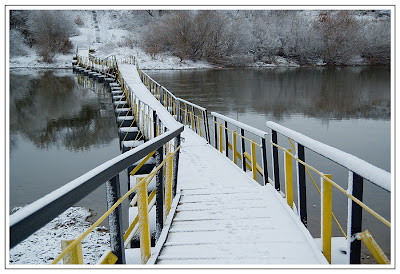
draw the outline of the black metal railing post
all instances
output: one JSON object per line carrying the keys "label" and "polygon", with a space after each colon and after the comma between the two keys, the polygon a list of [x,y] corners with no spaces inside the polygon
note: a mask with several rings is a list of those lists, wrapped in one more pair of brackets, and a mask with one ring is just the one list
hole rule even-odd
{"label": "black metal railing post", "polygon": [[[278,149],[276,146],[272,145],[272,151],[273,165],[273,169],[274,179],[275,189],[278,191],[280,191],[280,185],[279,168],[278,153]],[[277,133],[275,130],[271,130],[271,141],[276,144],[278,144],[277,141]]]}
{"label": "black metal railing post", "polygon": [[[163,171],[163,167],[161,167],[156,174],[156,239],[157,241],[159,237],[163,228],[164,220],[163,221],[164,216],[163,212],[164,202],[164,184]],[[156,166],[158,166],[162,163],[163,159],[164,147],[162,146],[156,150],[155,156],[156,162]]]}
{"label": "black metal railing post", "polygon": [[[172,195],[173,199],[176,195],[177,185],[178,172],[179,160],[179,150],[174,154],[173,159],[173,172],[172,191]],[[176,149],[180,146],[181,142],[180,135],[178,135],[178,136],[174,138],[174,148]]]}
{"label": "black metal railing post", "polygon": [[[347,236],[352,238],[352,241],[350,245],[350,264],[361,264],[361,241],[354,238],[355,234],[362,232],[362,208],[358,204],[351,200],[351,209],[349,209],[351,216],[350,233],[351,234]],[[362,202],[363,198],[363,178],[359,175],[353,172],[352,192],[351,194],[356,198]]]}
{"label": "black metal railing post", "polygon": [[[120,203],[113,211],[108,217],[109,223],[111,249],[112,252],[118,259],[115,264],[125,264],[125,256],[124,241],[122,221],[122,207]],[[119,175],[118,174],[106,183],[107,208],[109,209],[121,198],[120,187]]]}
{"label": "black metal railing post", "polygon": [[210,134],[208,120],[207,110],[203,111],[204,127],[205,127],[206,137],[208,143],[211,144]]}
{"label": "black metal railing post", "polygon": [[241,140],[241,149],[242,165],[242,169],[245,173],[246,171],[246,166],[245,149],[245,139],[243,138],[245,133],[244,129],[242,127],[240,130],[241,137],[242,135]]}
{"label": "black metal railing post", "polygon": [[158,133],[157,132],[158,119],[157,114],[154,110],[153,112],[153,126],[154,134],[154,138],[157,137]]}
{"label": "black metal railing post", "polygon": [[229,143],[228,139],[229,141],[228,136],[228,125],[227,121],[224,121],[224,125],[225,129],[224,128],[225,136],[225,153],[226,157],[230,158],[229,157],[229,144],[227,143]]}
{"label": "black metal railing post", "polygon": [[263,178],[264,184],[265,186],[268,182],[268,175],[267,158],[266,141],[266,137],[262,137],[261,140],[262,157],[263,169]]}
{"label": "black metal railing post", "polygon": [[[306,183],[305,166],[297,161],[296,162],[297,168],[298,188],[299,194],[298,192],[299,200],[299,211],[300,219],[306,228],[307,226],[307,206],[306,187]],[[305,162],[305,153],[304,146],[298,143],[297,144],[297,153],[298,159],[304,162]]]}
{"label": "black metal railing post", "polygon": [[213,117],[214,125],[214,135],[215,147],[218,151],[218,134],[217,123],[217,119],[214,115]]}

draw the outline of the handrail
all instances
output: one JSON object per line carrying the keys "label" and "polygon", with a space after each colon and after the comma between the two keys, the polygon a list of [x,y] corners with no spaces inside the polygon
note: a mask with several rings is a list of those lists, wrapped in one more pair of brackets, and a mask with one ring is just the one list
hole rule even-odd
{"label": "handrail", "polygon": [[[214,124],[214,145],[222,154],[225,149],[225,156],[229,158],[229,149],[232,149],[232,160],[236,165],[238,157],[242,163],[242,169],[245,173],[247,168],[251,170],[253,179],[256,181],[259,173],[262,177],[262,181],[265,186],[268,183],[272,182],[268,175],[267,162],[267,153],[266,138],[268,134],[263,131],[240,122],[215,112],[211,112]],[[249,132],[259,137],[260,143],[250,139],[245,136],[245,132]],[[257,162],[257,158],[256,145],[261,149],[261,167]],[[237,132],[228,128],[228,123],[229,123],[240,128],[240,132]],[[250,153],[246,151],[246,141],[250,142]],[[229,142],[228,131],[232,132],[232,143]],[[241,149],[239,153],[236,140],[238,136]],[[217,122],[217,118],[225,122],[223,124]],[[219,126],[219,135],[218,132],[218,124]]]}
{"label": "handrail", "polygon": [[[322,246],[323,252],[330,264],[331,259],[332,215],[347,241],[348,251],[348,262],[351,264],[359,264],[361,255],[361,244],[357,237],[361,234],[363,217],[362,209],[367,211],[384,224],[390,228],[391,226],[390,222],[366,205],[363,201],[363,197],[364,179],[388,192],[391,192],[390,179],[390,173],[368,163],[354,156],[315,140],[297,132],[270,121],[265,124],[271,129],[271,147],[274,179],[273,183],[276,189],[280,189],[278,149],[284,151],[284,172],[286,188],[286,199],[288,204],[293,210],[297,211],[299,218],[307,228],[307,203],[305,170],[306,170],[321,196],[321,230]],[[349,176],[347,189],[340,186],[332,180],[332,175],[323,173],[305,162],[305,148],[347,169]],[[332,186],[348,197],[347,208],[347,236],[344,232],[333,213],[332,208]],[[384,263],[388,262],[384,254],[380,249],[378,244],[373,240],[364,241],[379,262]],[[297,179],[297,198],[298,204],[296,208],[293,207],[293,195],[292,158],[296,161]],[[289,139],[290,143],[295,151],[293,155],[291,150],[278,145],[277,133]],[[321,190],[319,190],[310,174],[308,169],[317,173],[321,179]],[[292,142],[297,143],[297,147]]]}
{"label": "handrail", "polygon": [[248,125],[233,119],[215,112],[211,112],[211,115],[226,121],[232,124],[233,125],[237,126],[262,138],[266,137],[268,134],[267,132],[263,131]]}
{"label": "handrail", "polygon": [[[158,83],[147,74],[140,70],[138,70],[142,81],[148,88],[154,96],[153,91],[154,86],[161,90],[156,98],[163,105],[167,108],[172,107],[171,114],[173,114],[176,120],[186,125],[188,124],[188,119],[190,119],[191,123],[192,130],[199,134],[202,138],[203,136],[210,144],[210,138],[208,122],[208,118],[207,109],[203,107],[199,106],[181,98],[177,97],[171,92],[167,89]],[[164,93],[171,97],[176,102],[168,102],[168,98],[163,98],[164,97]],[[187,105],[192,106],[192,111],[188,110]],[[200,114],[198,115],[195,114],[195,109],[197,109]],[[184,109],[181,108],[181,103],[185,105]],[[167,103],[163,100],[167,99]],[[168,103],[172,103],[172,105],[168,105]],[[202,118],[199,118],[201,114]],[[202,124],[203,126],[203,132],[202,129]]]}
{"label": "handrail", "polygon": [[356,173],[362,177],[368,180],[372,183],[382,188],[387,191],[391,192],[391,174],[371,164],[352,155],[315,140],[297,132],[270,121],[265,124],[270,128],[306,147],[311,150]]}
{"label": "handrail", "polygon": [[[76,245],[92,231],[106,218],[112,213],[112,211],[134,192],[134,191],[138,189],[138,192],[135,197],[137,197],[140,191],[139,189],[144,184],[148,184],[150,180],[148,178],[155,175],[167,162],[173,155],[179,151],[180,147],[178,147],[174,152],[168,155],[160,165],[144,178],[141,179],[139,183],[138,183],[127,192],[120,198],[88,229],[82,234],[67,246],[51,264],[55,264],[61,260],[65,255],[69,251]],[[137,224],[133,223],[126,232],[123,238],[130,236],[131,232]],[[171,179],[166,183],[171,185]],[[145,245],[150,245],[149,240]],[[147,193],[141,193],[141,195],[147,195]],[[151,250],[149,246],[147,246],[147,250]],[[132,175],[134,174],[133,170],[131,174]],[[140,212],[138,216],[140,219]],[[148,225],[147,223],[144,225]]]}
{"label": "handrail", "polygon": [[188,101],[181,98],[178,98],[178,100],[184,103],[194,107],[197,108],[202,111],[206,111],[206,108],[202,107]]}
{"label": "handrail", "polygon": [[167,132],[145,143],[139,147],[133,149],[114,158],[95,168],[76,179],[25,207],[10,216],[10,248],[15,246],[49,222],[70,207],[93,191],[98,187],[150,153],[157,149],[180,134],[184,129],[183,125],[181,127]]}

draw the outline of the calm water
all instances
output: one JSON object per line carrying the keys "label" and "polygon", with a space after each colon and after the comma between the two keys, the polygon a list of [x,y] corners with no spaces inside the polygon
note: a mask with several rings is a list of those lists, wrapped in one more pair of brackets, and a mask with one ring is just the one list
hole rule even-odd
{"label": "calm water", "polygon": [[[263,130],[267,130],[264,122],[271,120],[354,155],[387,171],[391,169],[390,124],[391,115],[390,70],[385,68],[346,68],[336,69],[302,68],[298,69],[250,69],[171,71],[147,71],[153,78],[177,96]],[[90,82],[85,78],[73,74],[71,70],[12,70],[10,74],[10,166],[9,202],[10,209],[30,203],[90,170],[100,164],[120,154],[116,124],[109,92],[104,85]],[[364,201],[390,221],[390,195],[376,187],[366,187]],[[315,237],[319,237],[319,196],[308,181],[307,194],[309,198],[308,209],[310,229]],[[390,230],[377,223],[376,228],[369,227],[377,222],[365,212],[363,221],[386,253],[390,254]],[[306,151],[307,159],[321,169],[333,174],[339,184],[347,186],[347,173]],[[78,203],[102,214],[106,208],[104,186]],[[341,205],[348,203],[343,197],[334,200],[334,209],[339,221],[345,225],[346,217]]]}
{"label": "calm water", "polygon": [[[350,67],[352,68],[299,68],[267,69],[198,70],[190,71],[146,71],[150,76],[177,96],[204,107],[268,132],[265,122],[270,120],[322,142],[354,155],[389,172],[391,168],[391,107],[390,70],[385,68]],[[366,182],[364,189],[364,202],[390,221],[390,194]],[[308,218],[309,228],[314,237],[320,237],[320,198],[310,179],[307,180]],[[347,189],[348,172],[342,168],[306,150],[306,161],[323,172],[332,174],[335,181]],[[368,228],[386,253],[390,255],[390,230],[378,222],[368,213],[364,211],[363,220],[364,229]],[[347,216],[347,199],[339,192],[334,190],[334,199],[333,204],[334,212],[345,231]],[[291,148],[290,143],[282,138],[277,140],[286,147]],[[343,236],[334,224],[334,236]],[[284,190],[283,172],[281,168],[281,185]],[[319,178],[313,174],[315,182],[319,185]],[[268,153],[269,164],[272,156]],[[272,174],[271,165],[268,173]]]}
{"label": "calm water", "polygon": [[[111,96],[104,85],[87,81],[87,78],[78,78],[72,74],[72,70],[38,70],[34,71],[19,70],[10,72],[10,186],[9,190],[10,198],[10,210],[18,206],[23,206],[32,202],[83,174],[106,161],[120,154],[116,122],[111,101]],[[98,212],[104,212],[106,208],[104,187],[100,187],[95,192],[77,204],[85,206]]]}

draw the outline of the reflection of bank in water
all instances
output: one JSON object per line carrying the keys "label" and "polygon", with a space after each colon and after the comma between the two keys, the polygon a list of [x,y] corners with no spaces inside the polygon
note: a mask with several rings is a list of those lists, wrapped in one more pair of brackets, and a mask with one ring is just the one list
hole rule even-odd
{"label": "reflection of bank in water", "polygon": [[[119,154],[117,127],[110,96],[107,85],[99,83],[90,83],[90,79],[81,79],[85,85],[81,85],[70,70],[41,70],[35,71],[19,70],[10,72],[10,209],[30,203],[76,178],[113,157]],[[98,212],[106,208],[104,201],[106,192],[100,188],[78,204]]]}

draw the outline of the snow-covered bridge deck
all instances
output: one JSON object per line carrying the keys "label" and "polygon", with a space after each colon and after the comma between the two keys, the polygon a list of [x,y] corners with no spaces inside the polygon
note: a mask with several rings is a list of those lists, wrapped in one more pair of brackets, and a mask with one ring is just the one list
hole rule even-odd
{"label": "snow-covered bridge deck", "polygon": [[[178,172],[176,204],[175,212],[170,212],[173,216],[165,227],[148,263],[163,264],[327,264],[327,261],[315,243],[308,231],[271,184],[262,186],[187,126],[181,135],[182,139]],[[153,109],[157,110],[165,124],[172,126],[176,122],[169,113],[145,87],[138,76],[135,65],[119,65],[120,72],[128,84],[139,98],[145,99]],[[135,262],[128,262],[131,256],[127,256],[127,264]]]}
{"label": "snow-covered bridge deck", "polygon": [[326,264],[327,262],[307,230],[271,185],[261,186],[239,168],[187,127],[181,136],[185,139],[182,145],[179,164],[178,185],[180,192],[180,198],[171,224],[164,229],[169,229],[164,243],[150,260],[158,264]]}

